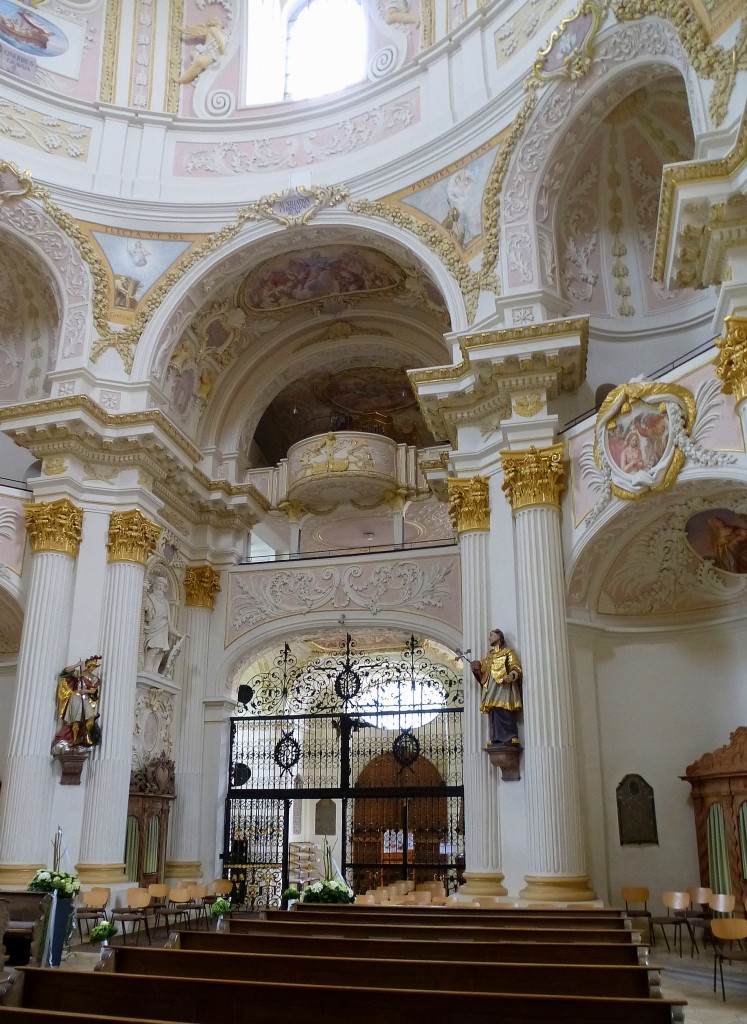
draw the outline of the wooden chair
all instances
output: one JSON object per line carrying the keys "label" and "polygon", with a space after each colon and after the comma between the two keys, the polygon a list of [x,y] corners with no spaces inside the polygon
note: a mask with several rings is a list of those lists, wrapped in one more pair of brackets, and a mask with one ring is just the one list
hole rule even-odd
{"label": "wooden chair", "polygon": [[626,913],[631,917],[645,918],[647,920],[649,935],[649,942],[653,945],[653,934],[651,922],[652,913],[648,910],[647,903],[650,895],[649,888],[642,886],[625,886],[621,888],[620,896],[625,905]]}
{"label": "wooden chair", "polygon": [[217,879],[213,881],[212,888],[215,897],[219,896],[224,898],[229,899],[233,890],[233,882],[229,879]]}
{"label": "wooden chair", "polygon": [[166,906],[169,890],[169,886],[165,884],[155,883],[151,883],[148,887],[148,891],[151,896],[151,902],[150,906],[153,911],[156,912]]}
{"label": "wooden chair", "polygon": [[[711,889],[707,887],[690,887],[687,891],[690,898],[690,905],[686,913],[694,936],[698,929],[702,930],[704,944],[708,940],[711,920],[713,913],[709,905],[709,899],[713,894]],[[699,953],[699,948],[696,940],[695,947]]]}
{"label": "wooden chair", "polygon": [[712,912],[714,919],[718,916],[731,916],[734,911],[736,900],[734,894],[728,894],[712,893],[708,901],[709,908]]}
{"label": "wooden chair", "polygon": [[170,888],[166,905],[156,912],[155,921],[155,928],[159,926],[161,919],[164,919],[167,933],[170,929],[169,921],[172,917],[176,924],[182,918],[185,927],[190,928],[190,919],[191,903],[188,887]]}
{"label": "wooden chair", "polygon": [[694,953],[695,943],[694,935],[688,919],[685,915],[685,911],[689,908],[690,898],[687,891],[667,891],[662,894],[662,902],[667,911],[666,915],[653,916],[650,918],[652,946],[655,942],[655,925],[659,926],[666,942],[668,950],[671,950],[666,932],[666,927],[672,927],[675,944],[679,939],[679,955],[682,956],[682,928],[685,926],[691,939],[691,957]]}
{"label": "wooden chair", "polygon": [[723,963],[725,959],[730,962],[737,961],[747,962],[747,951],[741,948],[733,950],[733,942],[741,943],[742,939],[747,939],[747,920],[740,918],[726,918],[713,918],[710,924],[712,938],[714,943],[714,971],[713,988],[716,992],[716,970],[718,965],[720,971],[722,994],[722,998],[725,1002],[725,993],[723,973]]}
{"label": "wooden chair", "polygon": [[201,919],[204,919],[206,926],[209,926],[208,905],[206,901],[210,900],[209,891],[209,887],[204,884],[191,884],[186,887],[194,916],[198,926]]}
{"label": "wooden chair", "polygon": [[82,894],[82,901],[80,906],[76,907],[76,912],[80,941],[83,942],[82,929],[82,922],[85,921],[87,925],[87,934],[90,934],[91,927],[106,919],[106,909],[111,893],[111,889],[106,887],[94,887]]}
{"label": "wooden chair", "polygon": [[147,889],[138,887],[127,890],[126,895],[127,903],[125,907],[112,909],[110,916],[111,923],[121,922],[123,942],[126,946],[126,922],[132,922],[132,936],[137,932],[138,936],[143,925],[150,945],[151,941],[147,912],[151,902],[151,896]]}

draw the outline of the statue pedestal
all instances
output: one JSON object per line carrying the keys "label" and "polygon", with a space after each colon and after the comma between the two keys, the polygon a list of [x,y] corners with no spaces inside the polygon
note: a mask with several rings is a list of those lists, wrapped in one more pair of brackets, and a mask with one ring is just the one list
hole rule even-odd
{"label": "statue pedestal", "polygon": [[500,768],[502,781],[517,781],[521,779],[519,767],[523,748],[520,744],[502,745],[495,744],[484,748],[489,757],[492,766]]}
{"label": "statue pedestal", "polygon": [[60,782],[61,785],[80,785],[83,767],[88,759],[88,752],[76,749],[62,752],[56,755],[60,763],[62,771]]}

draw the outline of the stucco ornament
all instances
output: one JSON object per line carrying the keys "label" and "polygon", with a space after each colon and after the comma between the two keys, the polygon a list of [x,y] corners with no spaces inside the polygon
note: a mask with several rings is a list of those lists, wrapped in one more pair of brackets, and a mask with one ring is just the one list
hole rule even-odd
{"label": "stucco ornament", "polygon": [[707,381],[700,385],[695,396],[686,388],[674,384],[652,383],[640,376],[610,392],[600,408],[597,418],[594,443],[586,448],[580,460],[582,474],[601,495],[587,517],[587,526],[593,523],[614,496],[625,499],[638,499],[651,492],[665,490],[674,482],[687,458],[698,465],[711,466],[732,464],[736,457],[702,448],[700,442],[714,425],[717,407],[722,401],[718,381]]}
{"label": "stucco ornament", "polygon": [[544,82],[551,81],[557,78],[576,79],[583,77],[590,69],[592,60],[592,43],[599,27],[600,13],[597,4],[587,1],[580,4],[572,16],[562,21],[558,30],[553,33],[547,47],[538,53],[539,59],[534,66],[534,73],[539,80]]}

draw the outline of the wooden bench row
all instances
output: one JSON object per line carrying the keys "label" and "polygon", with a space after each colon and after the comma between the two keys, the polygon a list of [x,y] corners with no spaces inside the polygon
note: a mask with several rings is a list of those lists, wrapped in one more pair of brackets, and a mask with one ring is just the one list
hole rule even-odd
{"label": "wooden bench row", "polygon": [[5,945],[9,964],[18,965],[34,962],[38,964],[52,902],[51,894],[33,892],[0,890],[0,901],[7,905],[8,919],[3,940]]}
{"label": "wooden bench row", "polygon": [[[355,958],[351,956],[334,960],[335,984],[341,986],[401,989],[460,990],[469,978],[471,987],[481,989],[485,984],[490,992],[512,991],[551,994],[600,995],[644,998],[660,994],[660,971],[643,966],[625,966],[504,962],[485,963],[470,961]],[[247,953],[123,947],[109,950],[97,969],[117,973],[163,975],[177,977],[205,977],[228,980],[262,981],[274,983],[315,984],[328,973],[330,961],[323,955],[289,956],[262,952]]]}
{"label": "wooden bench row", "polygon": [[167,944],[169,948],[212,951],[221,950],[240,953],[259,952],[283,954],[292,957],[307,955],[311,950],[317,955],[336,960],[345,957],[384,959],[439,960],[447,956],[451,961],[496,962],[526,962],[628,965],[645,964],[648,947],[630,943],[626,944],[597,941],[591,943],[493,940],[445,944],[434,937],[406,943],[396,938],[353,939],[337,938],[324,934],[317,935],[311,944],[308,938],[290,935],[250,934],[181,931],[172,935]]}
{"label": "wooden bench row", "polygon": [[[300,983],[221,980],[205,977],[182,977],[105,972],[95,973],[56,971],[23,967],[22,1008],[37,1010],[37,1020],[55,1020],[40,1015],[50,1010],[98,1015],[99,1020],[116,1015],[117,1010],[136,1019],[212,1024],[274,1024],[289,1019],[303,1020],[305,1024],[324,1024],[354,1016],[357,1024],[381,1024],[382,1019],[395,1024],[432,1024],[433,1020],[456,1019],[469,1024],[523,1024],[527,1022],[573,1022],[580,1024],[666,1024],[683,1019],[683,1003],[649,998],[615,998],[591,996],[460,990],[398,989]],[[465,985],[489,983],[489,968],[484,968],[481,976],[464,978]],[[13,1019],[9,1008],[0,1014],[0,1021]],[[328,962],[327,969],[333,975],[337,964]]]}

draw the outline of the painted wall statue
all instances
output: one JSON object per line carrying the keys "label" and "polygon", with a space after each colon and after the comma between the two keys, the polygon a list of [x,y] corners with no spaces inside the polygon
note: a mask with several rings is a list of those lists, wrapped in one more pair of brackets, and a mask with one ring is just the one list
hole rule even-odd
{"label": "painted wall statue", "polygon": [[57,705],[59,725],[51,746],[51,754],[56,755],[72,749],[90,748],[101,743],[101,734],[98,724],[99,715],[98,710],[101,687],[101,655],[95,655],[63,669],[58,678],[57,695]]}
{"label": "painted wall statue", "polygon": [[494,628],[489,635],[490,650],[483,660],[475,660],[470,663],[471,670],[482,689],[480,711],[489,715],[490,745],[519,745],[517,715],[522,709],[521,683],[523,674],[521,664],[515,651],[506,645],[503,631]]}

